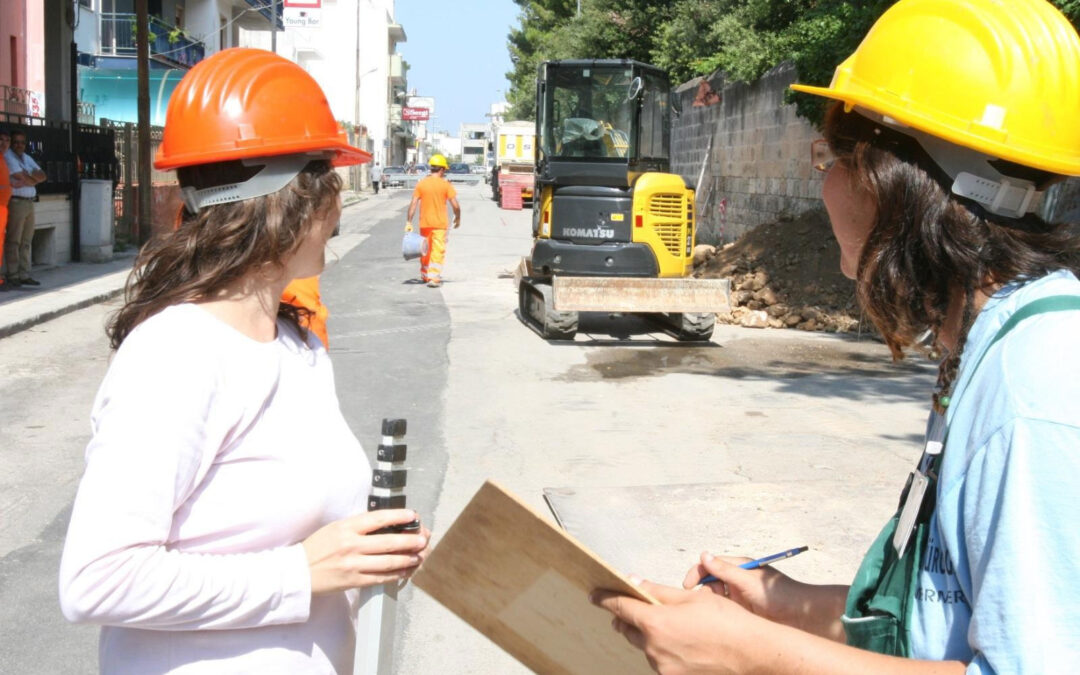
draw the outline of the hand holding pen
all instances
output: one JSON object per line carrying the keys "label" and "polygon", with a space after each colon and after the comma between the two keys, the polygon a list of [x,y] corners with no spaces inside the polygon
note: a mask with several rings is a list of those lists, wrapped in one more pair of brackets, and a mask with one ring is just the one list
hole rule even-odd
{"label": "hand holding pen", "polygon": [[[739,567],[745,570],[753,570],[780,560],[792,557],[808,550],[808,546],[804,546],[787,550],[740,564]],[[710,574],[703,577],[698,581],[698,585],[702,585],[721,581],[716,577]]]}

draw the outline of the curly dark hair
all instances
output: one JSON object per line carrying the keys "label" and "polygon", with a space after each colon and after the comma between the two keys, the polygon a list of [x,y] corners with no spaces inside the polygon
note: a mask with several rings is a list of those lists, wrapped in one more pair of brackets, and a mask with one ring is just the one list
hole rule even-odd
{"label": "curly dark hair", "polygon": [[[175,231],[159,236],[147,243],[139,253],[126,284],[124,305],[111,318],[106,330],[112,349],[118,349],[131,331],[143,321],[169,306],[212,296],[256,269],[271,267],[281,268],[289,255],[297,250],[312,227],[313,217],[326,213],[336,202],[342,186],[341,178],[324,159],[311,162],[284,188],[270,195],[201,208],[196,215],[182,211],[182,219]],[[240,161],[181,168],[178,173],[181,184],[204,188],[245,180],[260,168],[244,166]],[[301,320],[305,311],[287,303],[279,303],[278,315],[293,324],[302,336],[307,336]]]}
{"label": "curly dark hair", "polygon": [[[1080,239],[1064,224],[1049,224],[1033,214],[1013,219],[989,213],[976,203],[950,193],[951,180],[914,139],[855,112],[847,112],[839,101],[827,111],[823,133],[838,162],[849,170],[856,189],[866,190],[876,206],[876,218],[861,253],[856,276],[857,293],[861,306],[882,335],[896,360],[928,328],[934,335],[934,350],[946,355],[939,365],[939,389],[934,395],[934,406],[941,411],[941,399],[950,393],[969,330],[975,318],[974,299],[979,290],[991,291],[1003,283],[1036,279],[1060,268],[1080,272]],[[951,303],[963,300],[964,308],[955,347],[948,351],[938,340]],[[1061,177],[1005,162],[994,163],[1001,173],[1022,177],[1045,187]]]}

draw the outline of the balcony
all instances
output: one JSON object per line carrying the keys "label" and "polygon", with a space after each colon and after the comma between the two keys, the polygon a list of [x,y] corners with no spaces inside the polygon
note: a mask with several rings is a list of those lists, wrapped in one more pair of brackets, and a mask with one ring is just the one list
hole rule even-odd
{"label": "balcony", "polygon": [[41,93],[22,88],[5,85],[0,85],[0,111],[6,115],[10,115],[22,117],[44,117],[44,98]]}
{"label": "balcony", "polygon": [[273,20],[278,30],[284,30],[283,15],[283,2],[273,3],[273,8],[277,11],[272,20],[271,7],[265,0],[246,0],[247,4],[266,19],[268,29],[271,21]]}
{"label": "balcony", "polygon": [[79,124],[96,125],[97,123],[96,112],[96,107],[93,103],[82,101],[77,101],[77,116]]}
{"label": "balcony", "polygon": [[[25,118],[44,118],[44,96],[40,93],[27,89],[5,85],[0,85],[0,119],[7,121],[16,121],[22,124],[37,124]],[[78,100],[76,113],[78,122],[82,124],[94,125],[97,121],[95,107],[93,103]]]}
{"label": "balcony", "polygon": [[[187,36],[179,29],[166,23],[157,17],[149,17],[149,48],[150,58],[170,66],[185,68],[190,68],[203,59],[205,55],[205,47],[203,43]],[[100,27],[100,54],[106,56],[117,56],[132,57],[136,56],[136,15],[129,13],[100,13],[99,17]]]}

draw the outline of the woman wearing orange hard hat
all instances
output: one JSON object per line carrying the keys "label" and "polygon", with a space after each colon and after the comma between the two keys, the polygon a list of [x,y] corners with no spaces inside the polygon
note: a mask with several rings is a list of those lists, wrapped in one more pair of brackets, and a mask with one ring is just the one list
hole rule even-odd
{"label": "woman wearing orange hard hat", "polygon": [[93,432],[60,567],[60,606],[69,620],[102,624],[99,655],[101,672],[296,673],[352,672],[358,588],[406,579],[424,556],[429,534],[373,534],[376,530],[413,521],[412,510],[366,511],[372,469],[341,414],[328,355],[319,340],[302,327],[302,309],[279,301],[289,281],[321,273],[325,245],[340,216],[340,179],[332,167],[369,161],[369,154],[347,144],[317,83],[297,65],[264,50],[229,49],[205,59],[185,75],[170,100],[157,168],[176,169],[186,209],[179,227],[141,250],[123,302],[107,329],[115,353],[92,410]]}
{"label": "woman wearing orange hard hat", "polygon": [[615,625],[661,672],[938,673],[1071,672],[1080,661],[1080,529],[1080,418],[1080,355],[1074,344],[1080,329],[1080,240],[1063,224],[1048,224],[1035,214],[1046,188],[1068,176],[1080,176],[1080,38],[1064,16],[1044,0],[900,0],[877,21],[856,52],[837,68],[830,87],[793,86],[796,90],[833,99],[823,130],[832,158],[818,163],[825,175],[823,197],[841,252],[841,269],[855,280],[860,303],[896,356],[923,338],[943,354],[923,451],[904,488],[896,513],[873,543],[851,584],[828,586],[801,583],[769,567],[743,569],[746,559],[702,556],[683,582],[688,590],[710,575],[700,593],[642,582],[659,606],[600,591],[594,600],[615,614]]}

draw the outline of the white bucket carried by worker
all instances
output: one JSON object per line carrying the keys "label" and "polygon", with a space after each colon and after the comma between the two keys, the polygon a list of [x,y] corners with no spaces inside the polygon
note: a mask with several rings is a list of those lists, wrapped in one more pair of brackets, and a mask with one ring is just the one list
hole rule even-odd
{"label": "white bucket carried by worker", "polygon": [[402,252],[405,260],[411,260],[427,254],[428,250],[428,240],[418,232],[404,232],[402,244]]}

